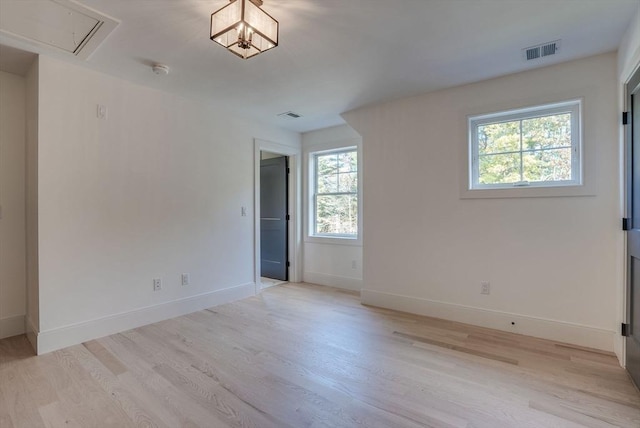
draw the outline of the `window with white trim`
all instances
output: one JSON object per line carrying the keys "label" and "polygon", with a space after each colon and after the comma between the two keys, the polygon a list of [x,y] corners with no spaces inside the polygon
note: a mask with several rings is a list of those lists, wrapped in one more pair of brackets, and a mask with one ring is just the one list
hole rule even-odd
{"label": "window with white trim", "polygon": [[313,165],[312,187],[313,195],[312,202],[311,235],[321,237],[338,237],[356,239],[358,234],[358,171],[357,150],[356,146],[344,149],[311,153]]}
{"label": "window with white trim", "polygon": [[485,189],[527,187],[573,186],[582,185],[580,124],[581,118],[581,100],[552,104],[471,117],[469,119],[469,134],[470,154],[469,158],[470,180],[470,189]]}

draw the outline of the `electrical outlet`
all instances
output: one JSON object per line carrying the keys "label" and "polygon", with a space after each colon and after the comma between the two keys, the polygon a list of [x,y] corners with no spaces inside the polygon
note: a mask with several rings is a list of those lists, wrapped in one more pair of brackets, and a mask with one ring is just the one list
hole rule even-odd
{"label": "electrical outlet", "polygon": [[108,111],[107,107],[104,105],[98,104],[97,107],[96,115],[98,119],[105,120],[107,119],[107,115]]}
{"label": "electrical outlet", "polygon": [[488,281],[482,281],[481,284],[481,294],[489,295],[490,293],[490,282]]}
{"label": "electrical outlet", "polygon": [[181,276],[181,285],[184,286],[188,286],[190,283],[190,278],[188,273],[183,273]]}
{"label": "electrical outlet", "polygon": [[158,291],[162,289],[162,283],[161,279],[157,278],[155,279],[153,279],[153,289],[154,291]]}
{"label": "electrical outlet", "polygon": [[357,264],[356,260],[352,260],[351,267],[352,269],[356,269],[357,268]]}

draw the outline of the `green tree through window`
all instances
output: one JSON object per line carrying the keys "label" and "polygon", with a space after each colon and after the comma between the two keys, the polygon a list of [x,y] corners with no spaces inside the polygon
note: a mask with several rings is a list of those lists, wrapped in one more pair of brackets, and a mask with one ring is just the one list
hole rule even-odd
{"label": "green tree through window", "polygon": [[357,153],[355,149],[337,151],[314,154],[315,178],[314,207],[314,235],[345,236],[352,237],[357,236],[358,222],[358,186]]}
{"label": "green tree through window", "polygon": [[470,119],[472,139],[472,188],[520,186],[563,185],[579,184],[579,102],[571,102],[558,105],[544,106],[518,111],[511,111]]}

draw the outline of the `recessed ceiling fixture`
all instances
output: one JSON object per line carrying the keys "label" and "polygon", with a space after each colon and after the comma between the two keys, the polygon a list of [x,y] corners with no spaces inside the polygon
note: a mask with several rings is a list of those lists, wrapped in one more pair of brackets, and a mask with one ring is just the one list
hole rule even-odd
{"label": "recessed ceiling fixture", "polygon": [[223,7],[211,15],[210,39],[223,46],[236,55],[244,59],[250,58],[277,46],[278,42],[279,23],[259,7],[263,4],[262,0],[230,0],[230,4]]}

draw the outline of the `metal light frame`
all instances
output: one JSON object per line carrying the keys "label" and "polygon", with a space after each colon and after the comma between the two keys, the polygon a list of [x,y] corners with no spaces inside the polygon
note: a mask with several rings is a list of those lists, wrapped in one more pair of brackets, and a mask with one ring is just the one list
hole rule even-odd
{"label": "metal light frame", "polygon": [[243,59],[247,59],[278,46],[279,22],[259,7],[263,4],[262,0],[230,0],[229,4],[214,12],[211,16],[210,39],[226,48],[231,52]]}

